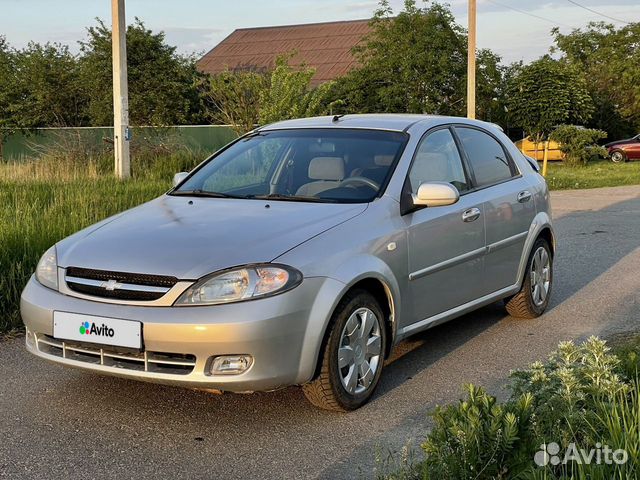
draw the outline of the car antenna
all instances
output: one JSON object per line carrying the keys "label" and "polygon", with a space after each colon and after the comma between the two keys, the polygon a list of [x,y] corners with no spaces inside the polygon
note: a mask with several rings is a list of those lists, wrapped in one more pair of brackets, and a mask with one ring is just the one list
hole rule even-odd
{"label": "car antenna", "polygon": [[333,122],[338,122],[340,118],[344,117],[347,114],[337,114],[333,116],[332,121]]}

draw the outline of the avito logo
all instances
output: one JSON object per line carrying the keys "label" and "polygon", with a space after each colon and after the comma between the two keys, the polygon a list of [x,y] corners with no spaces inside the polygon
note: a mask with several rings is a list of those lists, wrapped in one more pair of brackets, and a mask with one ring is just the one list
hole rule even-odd
{"label": "avito logo", "polygon": [[86,321],[80,324],[79,330],[80,334],[85,335],[94,335],[101,336],[114,337],[115,332],[114,332],[113,328],[110,328],[103,324],[100,326],[98,326],[94,323],[90,323]]}

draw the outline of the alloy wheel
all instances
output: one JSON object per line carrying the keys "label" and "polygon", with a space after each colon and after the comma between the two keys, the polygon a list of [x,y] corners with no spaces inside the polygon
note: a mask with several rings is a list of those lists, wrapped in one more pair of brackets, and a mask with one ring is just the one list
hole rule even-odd
{"label": "alloy wheel", "polygon": [[549,292],[551,276],[551,265],[549,253],[547,251],[544,247],[539,247],[535,252],[532,260],[530,273],[531,277],[531,291],[534,304],[539,307],[544,304]]}
{"label": "alloy wheel", "polygon": [[366,391],[370,386],[380,365],[382,352],[382,345],[380,321],[373,311],[367,308],[358,308],[348,319],[343,329],[338,350],[338,369],[341,382],[346,391],[352,395],[357,395]]}

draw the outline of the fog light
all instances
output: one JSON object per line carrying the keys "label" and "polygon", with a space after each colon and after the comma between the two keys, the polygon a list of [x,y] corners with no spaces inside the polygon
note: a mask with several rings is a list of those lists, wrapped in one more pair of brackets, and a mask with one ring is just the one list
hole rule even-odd
{"label": "fog light", "polygon": [[214,358],[209,372],[214,375],[235,375],[240,374],[249,369],[252,364],[253,360],[250,355],[232,355],[228,356],[219,356]]}

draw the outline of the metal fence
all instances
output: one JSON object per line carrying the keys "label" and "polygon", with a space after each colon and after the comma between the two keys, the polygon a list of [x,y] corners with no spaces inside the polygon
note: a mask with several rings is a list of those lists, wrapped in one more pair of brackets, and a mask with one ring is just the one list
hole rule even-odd
{"label": "metal fence", "polygon": [[[59,146],[68,143],[80,144],[96,151],[112,149],[113,139],[113,127],[72,127],[70,128],[49,128],[37,129],[28,133],[16,133],[7,136],[0,147],[0,158],[5,161],[19,161],[38,157],[49,147]],[[148,144],[158,145],[163,144],[169,149],[178,147],[204,153],[212,153],[237,137],[236,133],[227,125],[198,125],[194,126],[144,127],[132,127],[132,146]]]}

